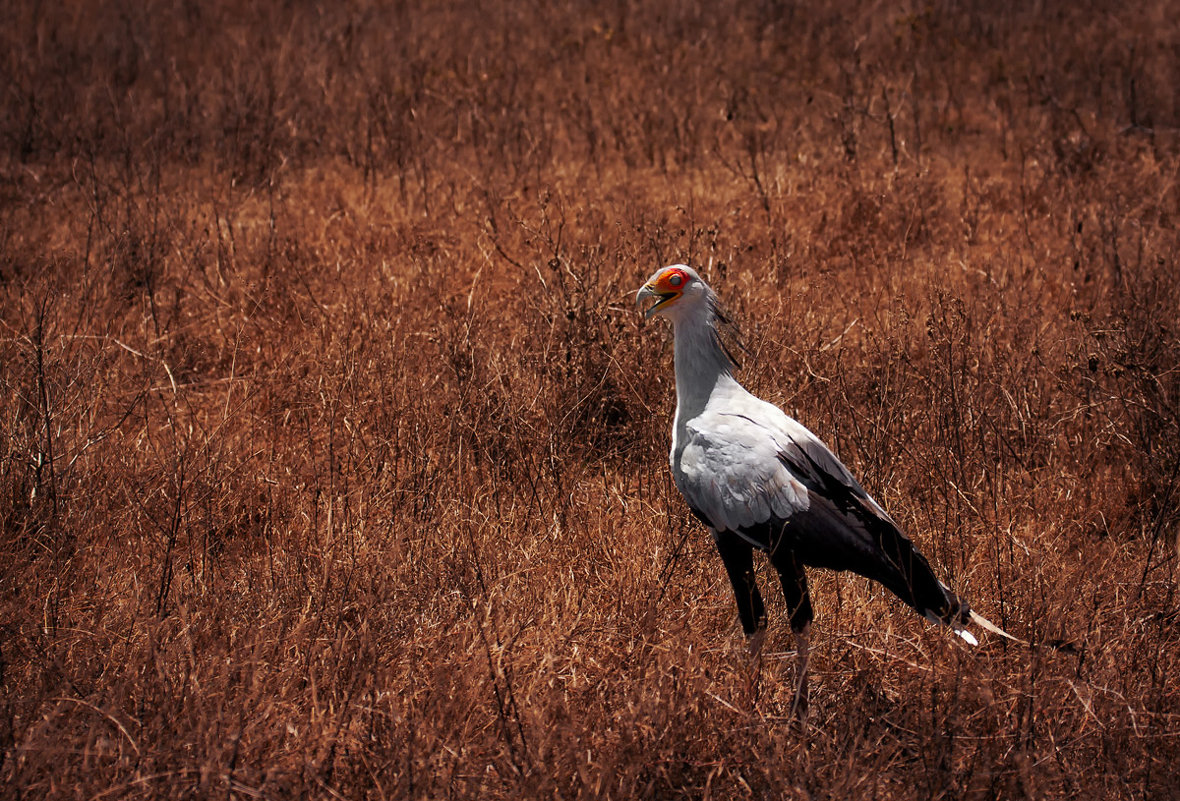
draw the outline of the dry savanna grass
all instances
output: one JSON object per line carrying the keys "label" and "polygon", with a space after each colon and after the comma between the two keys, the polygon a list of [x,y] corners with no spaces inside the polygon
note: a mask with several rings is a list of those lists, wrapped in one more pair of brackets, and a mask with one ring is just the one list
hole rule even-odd
{"label": "dry savanna grass", "polygon": [[[1173,798],[1180,794],[1180,647],[1177,536],[1180,519],[1180,95],[1180,26],[1173,3],[1048,2],[997,11],[990,3],[471,3],[148,3],[6,3],[0,13],[0,527],[0,783],[9,798]],[[672,488],[666,461],[674,393],[667,326],[642,323],[631,294],[656,267],[679,260],[699,267],[741,323],[748,350],[740,379],[824,437],[974,607],[1020,637],[1065,647],[1016,648],[991,637],[972,650],[861,578],[816,571],[811,713],[804,726],[788,718],[795,664],[779,598],[762,660],[745,657],[730,590],[709,538]]]}

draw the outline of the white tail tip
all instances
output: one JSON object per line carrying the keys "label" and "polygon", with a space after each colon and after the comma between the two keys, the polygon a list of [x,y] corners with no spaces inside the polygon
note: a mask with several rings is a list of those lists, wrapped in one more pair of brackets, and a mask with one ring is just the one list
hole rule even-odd
{"label": "white tail tip", "polygon": [[972,633],[956,622],[949,622],[941,619],[932,612],[927,610],[925,616],[928,621],[937,625],[945,625],[950,627],[954,633],[961,637],[964,641],[973,646],[978,646],[978,640]]}

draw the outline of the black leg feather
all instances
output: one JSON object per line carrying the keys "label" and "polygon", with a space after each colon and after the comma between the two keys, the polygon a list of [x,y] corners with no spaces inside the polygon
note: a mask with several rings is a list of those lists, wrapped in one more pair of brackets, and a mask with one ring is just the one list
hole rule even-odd
{"label": "black leg feather", "polygon": [[770,553],[770,559],[779,575],[788,611],[791,628],[797,634],[805,630],[814,618],[814,614],[808,588],[807,579],[803,564],[796,556],[780,539],[775,548]]}
{"label": "black leg feather", "polygon": [[765,608],[757,586],[753,565],[753,547],[732,532],[714,532],[714,539],[732,585],[737,604],[739,617],[743,630],[748,638],[766,626]]}

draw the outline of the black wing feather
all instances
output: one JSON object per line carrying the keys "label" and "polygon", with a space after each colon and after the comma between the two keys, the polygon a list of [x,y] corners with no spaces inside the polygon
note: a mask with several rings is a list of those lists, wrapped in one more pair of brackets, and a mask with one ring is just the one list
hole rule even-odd
{"label": "black wing feather", "polygon": [[787,547],[807,566],[851,571],[880,583],[921,614],[930,614],[945,622],[967,622],[970,612],[967,603],[945,588],[937,578],[926,559],[845,469],[836,474],[821,464],[803,447],[778,457],[808,488],[810,499],[809,509],[795,513],[785,520],[773,518],[765,523],[742,531],[743,536],[767,550]]}

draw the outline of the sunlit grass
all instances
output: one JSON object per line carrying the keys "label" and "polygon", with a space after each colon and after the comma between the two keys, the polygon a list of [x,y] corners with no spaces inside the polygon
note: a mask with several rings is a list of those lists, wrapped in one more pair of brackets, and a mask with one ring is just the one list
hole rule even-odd
{"label": "sunlit grass", "polygon": [[[159,3],[48,8],[20,3],[2,12],[6,97],[0,174],[0,777],[20,797],[672,798],[1168,797],[1178,791],[1177,560],[1180,483],[1180,283],[1176,276],[1176,26],[1167,8],[1043,8],[1043,14],[937,5],[906,13],[857,4],[778,10],[735,3],[596,7],[488,5],[258,7]],[[654,268],[678,260],[700,268],[739,322],[749,351],[740,379],[824,437],[974,607],[1018,636],[1073,649],[966,648],[863,579],[816,571],[811,715],[805,728],[791,723],[792,642],[776,597],[763,660],[746,658],[721,562],[671,485],[666,460],[674,398],[669,331],[635,312],[632,293]]]}

